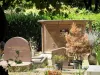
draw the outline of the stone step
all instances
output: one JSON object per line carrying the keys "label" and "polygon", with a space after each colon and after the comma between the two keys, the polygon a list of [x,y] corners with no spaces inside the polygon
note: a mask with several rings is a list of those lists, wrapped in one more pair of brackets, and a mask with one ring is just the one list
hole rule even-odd
{"label": "stone step", "polygon": [[[16,72],[25,71],[29,70],[32,66],[32,62],[23,62],[19,64],[18,64],[13,61],[8,61],[10,62],[4,61],[0,61],[0,66],[3,66],[4,68],[8,68],[10,72]],[[8,65],[9,63],[9,67]]]}
{"label": "stone step", "polygon": [[68,69],[73,69],[73,66],[63,66],[63,68]]}

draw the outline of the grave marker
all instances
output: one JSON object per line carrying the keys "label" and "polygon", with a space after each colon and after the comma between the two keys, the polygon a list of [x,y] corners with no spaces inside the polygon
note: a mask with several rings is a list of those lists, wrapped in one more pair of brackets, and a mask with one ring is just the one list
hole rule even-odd
{"label": "grave marker", "polygon": [[[6,42],[4,49],[4,60],[8,60],[11,59],[15,60],[18,59],[22,61],[23,62],[31,62],[31,52],[30,47],[28,41],[21,37],[14,37],[10,39]],[[17,53],[19,53],[19,57],[18,54]],[[17,58],[16,59],[16,57],[17,57]]]}

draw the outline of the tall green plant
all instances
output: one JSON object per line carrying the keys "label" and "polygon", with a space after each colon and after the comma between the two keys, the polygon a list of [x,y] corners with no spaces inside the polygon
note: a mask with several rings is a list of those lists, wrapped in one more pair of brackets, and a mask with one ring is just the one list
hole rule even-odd
{"label": "tall green plant", "polygon": [[99,37],[95,42],[94,47],[95,48],[93,48],[96,53],[96,57],[99,65],[100,65],[100,43],[97,42],[100,41]]}
{"label": "tall green plant", "polygon": [[59,63],[63,62],[66,58],[64,55],[53,55],[53,59],[55,63]]}

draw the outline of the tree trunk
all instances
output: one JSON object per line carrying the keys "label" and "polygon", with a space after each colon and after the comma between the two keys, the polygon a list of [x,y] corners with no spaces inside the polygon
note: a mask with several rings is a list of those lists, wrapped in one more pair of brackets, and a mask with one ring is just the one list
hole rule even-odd
{"label": "tree trunk", "polygon": [[92,3],[92,0],[88,0],[88,9],[91,10],[92,10],[92,5],[91,7]]}
{"label": "tree trunk", "polygon": [[0,5],[0,42],[5,40],[5,36],[7,28],[8,23],[7,22],[4,11]]}
{"label": "tree trunk", "polygon": [[[84,2],[86,9],[92,10],[92,0],[84,0]],[[94,0],[95,4],[95,8],[94,11],[97,11],[99,3],[99,0]]]}
{"label": "tree trunk", "polygon": [[92,6],[92,0],[84,0],[84,3],[87,10],[89,9],[92,10],[91,4]]}
{"label": "tree trunk", "polygon": [[95,0],[95,7],[94,11],[97,11],[99,2],[99,0]]}
{"label": "tree trunk", "polygon": [[84,0],[84,2],[86,9],[88,9],[88,5],[87,0]]}

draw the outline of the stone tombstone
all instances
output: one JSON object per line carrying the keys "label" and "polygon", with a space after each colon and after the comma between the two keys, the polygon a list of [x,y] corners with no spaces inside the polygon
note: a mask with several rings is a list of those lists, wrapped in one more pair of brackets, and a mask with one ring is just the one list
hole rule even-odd
{"label": "stone tombstone", "polygon": [[[29,44],[27,40],[21,37],[14,37],[10,39],[6,42],[4,49],[4,60],[8,60],[11,59],[16,60],[16,56],[17,58],[17,59],[21,60],[23,62],[31,62],[31,52]],[[19,57],[18,54],[16,52],[19,52]]]}

